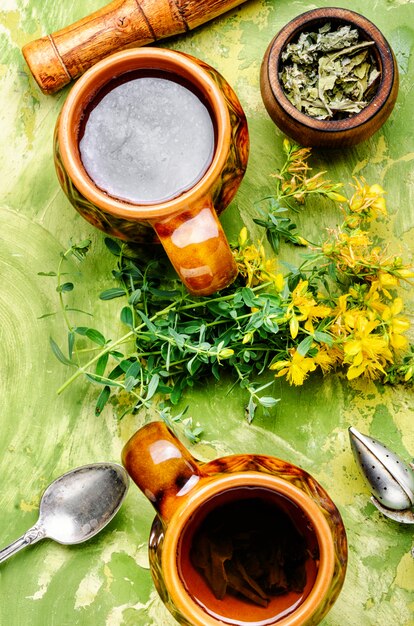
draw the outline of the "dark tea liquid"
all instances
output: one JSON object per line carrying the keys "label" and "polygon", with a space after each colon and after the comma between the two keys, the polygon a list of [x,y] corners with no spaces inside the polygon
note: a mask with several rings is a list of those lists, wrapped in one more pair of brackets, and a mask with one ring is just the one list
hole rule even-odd
{"label": "dark tea liquid", "polygon": [[96,185],[110,196],[136,204],[154,204],[174,198],[193,187],[206,172],[213,158],[215,143],[215,132],[211,116],[206,104],[194,89],[186,82],[176,80],[172,74],[155,70],[139,70],[126,73],[110,82],[91,102],[81,124],[79,139],[80,156],[86,172]]}
{"label": "dark tea liquid", "polygon": [[[319,550],[313,527],[304,512],[288,499],[268,489],[256,488],[235,488],[209,500],[192,519],[184,532],[179,546],[178,559],[180,575],[187,591],[207,614],[224,623],[239,626],[264,626],[286,617],[301,605],[314,585],[318,570]],[[228,580],[223,586],[223,577]]]}

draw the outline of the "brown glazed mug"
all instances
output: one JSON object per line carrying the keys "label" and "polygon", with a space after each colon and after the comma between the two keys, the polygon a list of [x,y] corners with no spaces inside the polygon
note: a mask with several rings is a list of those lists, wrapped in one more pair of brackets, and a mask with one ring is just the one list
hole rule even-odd
{"label": "brown glazed mug", "polygon": [[[60,184],[75,209],[88,221],[111,236],[141,244],[160,241],[179,276],[190,292],[196,295],[207,295],[225,287],[233,281],[237,273],[235,262],[218,216],[228,205],[237,191],[247,165],[249,144],[246,118],[236,95],[230,86],[217,71],[200,60],[185,54],[165,49],[147,47],[122,51],[104,59],[92,67],[79,79],[70,92],[57,122],[55,136],[55,164]],[[137,70],[154,70],[163,72],[190,85],[208,107],[215,133],[215,147],[211,163],[203,176],[188,190],[173,198],[154,204],[136,204],[113,197],[98,187],[88,175],[82,163],[79,147],[79,133],[86,109],[99,92],[115,78]]]}
{"label": "brown glazed mug", "polygon": [[[347,543],[345,530],[340,514],[327,493],[310,475],[298,467],[274,457],[262,455],[231,455],[206,463],[196,460],[163,422],[152,422],[139,430],[125,445],[122,455],[123,464],[131,477],[157,510],[150,534],[149,551],[151,572],[157,590],[166,606],[179,623],[186,626],[216,626],[229,624],[237,626],[314,626],[320,622],[334,603],[343,585],[347,562]],[[230,517],[230,525],[239,523],[240,507],[247,503],[249,514],[259,512],[261,506],[271,506],[276,515],[288,520],[306,543],[307,548],[305,584],[299,591],[289,588],[283,593],[271,597],[265,606],[260,606],[232,592],[219,599],[192,558],[194,539],[213,514],[221,520],[225,510],[227,517],[233,510],[235,518]],[[273,538],[265,536],[266,551]]]}

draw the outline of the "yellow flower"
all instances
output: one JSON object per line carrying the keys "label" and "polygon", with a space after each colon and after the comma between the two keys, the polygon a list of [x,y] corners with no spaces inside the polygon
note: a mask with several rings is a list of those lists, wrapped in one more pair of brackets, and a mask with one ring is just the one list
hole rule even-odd
{"label": "yellow flower", "polygon": [[338,235],[338,240],[341,246],[345,246],[349,248],[363,248],[371,244],[371,241],[365,231],[359,230],[352,234],[348,234],[344,232],[340,232]]}
{"label": "yellow flower", "polygon": [[382,319],[386,324],[389,343],[394,349],[399,350],[407,348],[408,344],[408,339],[402,335],[410,328],[410,322],[404,317],[398,317],[398,314],[403,310],[403,301],[398,296],[390,306],[386,306],[382,314]]}
{"label": "yellow flower", "polygon": [[299,325],[298,318],[293,314],[291,318],[290,317],[289,325],[291,336],[294,340],[295,339],[298,333],[299,329]]}
{"label": "yellow flower", "polygon": [[405,382],[408,382],[413,377],[414,371],[414,370],[413,366],[410,366],[407,370],[404,377]]}
{"label": "yellow flower", "polygon": [[320,367],[324,374],[328,372],[335,366],[338,361],[338,353],[331,351],[328,347],[324,345],[318,346],[318,351],[315,357],[313,357],[313,360],[316,365]]}
{"label": "yellow flower", "polygon": [[271,282],[277,291],[282,291],[284,287],[284,279],[282,274],[277,271],[277,262],[276,258],[266,258],[266,253],[264,247],[261,243],[248,245],[248,240],[247,229],[243,227],[239,235],[239,248],[233,252],[239,272],[245,279],[248,287],[254,286],[264,282]]}
{"label": "yellow flower", "polygon": [[380,271],[378,275],[379,283],[380,281],[381,286],[386,288],[389,287],[393,287],[398,285],[398,280],[396,276],[389,273],[385,271]]}
{"label": "yellow flower", "polygon": [[334,237],[334,241],[329,241],[322,245],[322,251],[324,255],[335,260],[338,267],[341,271],[346,271],[348,267],[353,269],[356,274],[358,271],[359,267],[365,268],[367,257],[369,254],[369,247],[372,243],[365,231],[355,230],[351,235],[343,231],[337,231],[333,233]]}
{"label": "yellow flower", "polygon": [[253,332],[249,331],[244,336],[242,340],[242,344],[245,344],[249,343],[253,340],[254,334]]}
{"label": "yellow flower", "polygon": [[377,312],[377,313],[382,314],[386,306],[382,300],[379,293],[380,285],[379,281],[374,281],[371,285],[369,290],[367,294],[365,295],[364,300],[365,305],[370,309]]}
{"label": "yellow flower", "polygon": [[361,316],[356,319],[356,326],[353,334],[346,338],[343,345],[344,357],[344,364],[349,364],[347,375],[349,380],[356,378],[362,374],[369,378],[376,379],[380,373],[385,374],[384,367],[388,362],[393,363],[393,355],[389,349],[387,340],[381,335],[374,332],[379,324],[379,320],[371,321]]}
{"label": "yellow flower", "polygon": [[380,185],[376,184],[369,186],[363,178],[359,182],[356,178],[356,183],[355,187],[356,191],[349,202],[349,208],[351,213],[358,214],[363,218],[370,220],[376,219],[380,215],[386,215],[387,213],[385,199],[383,198],[384,190]]}
{"label": "yellow flower", "polygon": [[403,279],[406,280],[409,278],[413,278],[414,276],[414,271],[410,270],[412,269],[405,268],[402,268],[395,270],[398,277]]}
{"label": "yellow flower", "polygon": [[287,318],[290,319],[290,330],[292,338],[296,338],[299,330],[299,321],[305,321],[304,328],[308,331],[314,333],[313,320],[326,317],[332,314],[332,309],[326,305],[320,304],[315,299],[312,292],[308,291],[308,281],[300,280],[298,284],[291,294],[291,301],[287,308]]}
{"label": "yellow flower", "polygon": [[234,350],[230,348],[225,348],[221,349],[218,355],[218,359],[227,359],[234,355]]}
{"label": "yellow flower", "polygon": [[327,196],[331,199],[335,201],[341,203],[341,202],[345,202],[348,200],[344,196],[334,191],[332,191],[327,193]]}
{"label": "yellow flower", "polygon": [[246,227],[243,227],[240,232],[239,234],[238,241],[240,247],[242,247],[247,243],[248,237],[248,232]]}
{"label": "yellow flower", "polygon": [[280,377],[286,375],[286,378],[291,385],[293,384],[297,386],[302,385],[308,374],[316,369],[316,365],[313,359],[309,357],[303,356],[294,348],[289,349],[290,359],[276,362],[270,366],[270,370],[278,370],[276,377]]}

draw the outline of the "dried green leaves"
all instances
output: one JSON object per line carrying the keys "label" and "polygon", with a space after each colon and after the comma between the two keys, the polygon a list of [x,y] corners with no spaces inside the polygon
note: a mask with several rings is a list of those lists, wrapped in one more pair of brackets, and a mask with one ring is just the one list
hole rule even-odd
{"label": "dried green leaves", "polygon": [[190,555],[193,564],[203,575],[217,599],[224,599],[228,592],[260,606],[266,607],[273,596],[290,592],[302,593],[306,584],[306,573],[305,564],[309,556],[305,541],[288,516],[272,503],[259,498],[248,498],[239,501],[226,504],[216,508],[206,516],[195,534]]}
{"label": "dried green leaves", "polygon": [[358,30],[348,25],[341,26],[336,30],[331,30],[331,24],[327,23],[316,32],[301,33],[297,42],[288,44],[282,54],[283,65],[279,77],[284,91],[288,99],[299,111],[318,119],[341,119],[360,112],[368,104],[375,94],[380,76],[372,51],[373,41],[361,41]]}

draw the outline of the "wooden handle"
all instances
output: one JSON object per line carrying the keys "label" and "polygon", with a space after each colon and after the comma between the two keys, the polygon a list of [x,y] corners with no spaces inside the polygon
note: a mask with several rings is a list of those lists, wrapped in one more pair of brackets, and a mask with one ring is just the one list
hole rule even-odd
{"label": "wooden handle", "polygon": [[246,0],[149,0],[114,0],[110,4],[73,24],[50,35],[26,44],[23,48],[23,55],[36,81],[44,93],[51,95],[79,76],[95,63],[109,54],[132,45],[141,46],[174,35],[186,32],[241,4]]}

